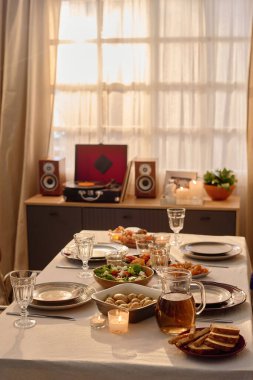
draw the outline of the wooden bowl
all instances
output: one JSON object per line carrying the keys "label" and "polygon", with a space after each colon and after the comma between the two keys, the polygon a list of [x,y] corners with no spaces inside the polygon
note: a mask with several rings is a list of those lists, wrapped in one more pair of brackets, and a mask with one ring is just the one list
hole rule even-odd
{"label": "wooden bowl", "polygon": [[[110,280],[105,279],[98,276],[93,271],[93,275],[95,279],[101,286],[105,288],[109,288],[113,286],[125,283],[131,283],[135,284],[146,285],[152,278],[154,274],[154,270],[152,268],[144,266],[142,266],[142,268],[145,273],[147,277],[145,278],[144,279],[126,282]],[[97,269],[100,267],[96,268]]]}
{"label": "wooden bowl", "polygon": [[231,186],[229,191],[223,188],[212,185],[208,185],[204,184],[204,188],[212,200],[218,200],[216,201],[226,200],[232,193],[235,187],[236,186]]}

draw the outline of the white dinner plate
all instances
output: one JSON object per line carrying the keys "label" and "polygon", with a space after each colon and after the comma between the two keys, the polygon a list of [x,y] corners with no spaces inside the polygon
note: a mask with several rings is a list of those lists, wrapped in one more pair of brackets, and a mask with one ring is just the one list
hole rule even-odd
{"label": "white dinner plate", "polygon": [[[210,305],[223,303],[229,300],[231,296],[231,292],[224,288],[219,286],[213,285],[204,285],[206,298],[206,305]],[[199,304],[201,301],[200,293],[199,289],[195,288],[191,290],[192,294],[196,303]]]}
{"label": "white dinner plate", "polygon": [[84,284],[67,282],[59,283],[61,282],[53,282],[49,283],[39,284],[41,290],[43,287],[48,289],[48,295],[51,289],[52,295],[55,290],[60,288],[69,291],[70,288],[78,287],[83,290],[78,297],[74,297],[64,301],[54,302],[50,301],[50,302],[45,301],[43,302],[37,301],[37,299],[33,299],[32,303],[28,306],[33,308],[45,310],[62,310],[77,307],[86,303],[91,300],[91,296],[96,290]]}
{"label": "white dinner plate", "polygon": [[[241,252],[241,248],[239,245],[233,244],[229,244],[227,245],[231,245],[231,249],[227,252],[220,254],[205,254],[195,253],[189,250],[188,245],[189,247],[189,244],[185,244],[180,247],[180,249],[185,256],[195,259],[204,260],[215,260],[213,261],[224,260],[229,259],[237,255]],[[226,244],[228,243],[224,243],[224,245]]]}
{"label": "white dinner plate", "polygon": [[57,282],[53,283],[51,282],[49,283],[44,283],[35,285],[35,288],[33,294],[33,298],[35,302],[46,304],[68,303],[73,301],[82,296],[85,292],[86,288],[78,283],[73,283]]}
{"label": "white dinner plate", "polygon": [[231,296],[226,302],[215,304],[207,304],[203,312],[203,313],[207,313],[219,311],[223,311],[232,308],[237,307],[242,304],[246,301],[246,296],[245,292],[241,289],[229,284],[210,281],[202,281],[202,283],[205,287],[209,285],[214,286],[228,290],[231,294]]}
{"label": "white dinner plate", "polygon": [[196,254],[207,255],[222,255],[227,253],[231,251],[232,249],[232,245],[227,243],[211,242],[196,242],[194,243],[186,244],[185,247],[186,250]]}
{"label": "white dinner plate", "polygon": [[[126,246],[119,244],[115,243],[102,243],[100,244],[95,244],[93,248],[92,256],[89,261],[96,261],[105,260],[106,256],[106,253],[110,252],[112,250],[122,249],[126,254],[129,250]],[[62,249],[61,254],[65,257],[69,259],[80,260],[78,257],[77,249],[74,243],[70,243],[66,247]]]}

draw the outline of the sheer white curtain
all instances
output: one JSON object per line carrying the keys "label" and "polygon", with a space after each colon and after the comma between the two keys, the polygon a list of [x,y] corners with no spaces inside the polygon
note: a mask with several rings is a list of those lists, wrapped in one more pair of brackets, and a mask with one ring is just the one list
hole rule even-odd
{"label": "sheer white curtain", "polygon": [[93,0],[62,0],[58,46],[58,59],[53,126],[51,140],[51,154],[66,157],[68,178],[73,179],[74,163],[74,144],[79,143],[116,143],[128,144],[129,159],[140,157],[157,157],[161,175],[166,170],[194,170],[200,175],[207,170],[227,167],[235,171],[239,179],[237,191],[242,197],[243,211],[247,176],[246,141],[247,87],[253,0]]}

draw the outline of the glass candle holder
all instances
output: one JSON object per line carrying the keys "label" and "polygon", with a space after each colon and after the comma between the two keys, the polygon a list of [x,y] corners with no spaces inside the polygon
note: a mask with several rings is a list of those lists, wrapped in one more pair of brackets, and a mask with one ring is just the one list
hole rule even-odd
{"label": "glass candle holder", "polygon": [[90,322],[90,326],[94,329],[101,329],[105,327],[106,325],[106,318],[103,314],[99,313],[98,313],[91,317]]}
{"label": "glass candle holder", "polygon": [[111,309],[113,310],[108,311],[108,317],[109,329],[111,333],[118,334],[124,334],[128,332],[129,318],[129,312],[125,310],[115,309]]}

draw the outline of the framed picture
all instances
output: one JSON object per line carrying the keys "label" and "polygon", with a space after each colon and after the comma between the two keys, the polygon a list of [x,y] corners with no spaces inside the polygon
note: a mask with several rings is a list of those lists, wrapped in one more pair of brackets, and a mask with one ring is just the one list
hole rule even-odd
{"label": "framed picture", "polygon": [[189,188],[189,182],[194,179],[195,181],[197,178],[197,172],[179,171],[166,171],[164,185],[164,194],[166,193],[166,189],[168,184],[173,183],[176,185],[176,188],[182,187],[187,188]]}

